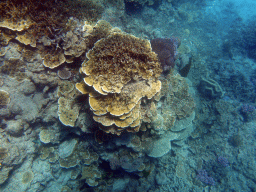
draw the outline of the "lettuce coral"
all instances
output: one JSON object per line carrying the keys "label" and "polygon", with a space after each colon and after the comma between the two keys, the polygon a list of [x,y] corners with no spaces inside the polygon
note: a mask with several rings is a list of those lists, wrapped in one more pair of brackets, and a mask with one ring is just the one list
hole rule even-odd
{"label": "lettuce coral", "polygon": [[76,87],[81,93],[85,94],[89,93],[89,104],[94,114],[93,119],[103,125],[101,128],[105,132],[119,135],[125,130],[131,132],[138,132],[142,121],[141,111],[141,99],[145,97],[150,100],[161,90],[161,83],[158,79],[162,71],[161,67],[156,54],[151,49],[150,41],[140,39],[134,36],[119,31],[115,29],[108,36],[97,41],[92,49],[86,55],[88,59],[82,65],[81,70],[86,76],[83,83],[77,83]]}

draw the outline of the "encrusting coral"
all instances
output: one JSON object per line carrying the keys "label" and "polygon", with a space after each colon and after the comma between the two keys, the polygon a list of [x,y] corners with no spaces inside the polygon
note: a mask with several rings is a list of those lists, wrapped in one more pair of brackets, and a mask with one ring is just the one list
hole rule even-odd
{"label": "encrusting coral", "polygon": [[79,114],[80,107],[75,102],[75,98],[77,95],[78,91],[75,89],[73,88],[75,87],[74,84],[69,81],[62,81],[59,85],[57,95],[59,97],[58,104],[58,115],[60,120],[64,125],[74,127]]}
{"label": "encrusting coral", "polygon": [[3,90],[0,90],[0,106],[4,106],[8,104],[10,101],[10,96],[8,92]]}
{"label": "encrusting coral", "polygon": [[83,83],[77,83],[76,87],[81,93],[85,94],[89,93],[89,103],[94,115],[94,120],[102,124],[101,129],[108,133],[117,134],[119,135],[123,130],[134,132],[138,132],[141,124],[141,119],[142,119],[140,110],[141,106],[141,100],[144,96],[151,100],[161,89],[161,83],[158,79],[162,71],[161,67],[156,54],[151,49],[150,41],[140,39],[132,35],[127,34],[115,29],[106,37],[96,42],[93,48],[87,54],[88,61],[85,61],[82,65],[81,70],[86,76]]}

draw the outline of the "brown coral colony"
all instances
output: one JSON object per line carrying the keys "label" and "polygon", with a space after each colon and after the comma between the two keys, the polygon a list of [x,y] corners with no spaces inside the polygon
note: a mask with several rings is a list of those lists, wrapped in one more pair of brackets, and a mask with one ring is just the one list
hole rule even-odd
{"label": "brown coral colony", "polygon": [[94,48],[87,53],[87,56],[89,60],[82,69],[85,74],[89,76],[85,78],[85,83],[91,86],[91,81],[94,82],[93,86],[96,91],[98,91],[97,87],[99,82],[106,81],[105,86],[102,88],[104,92],[115,93],[120,93],[122,86],[132,80],[137,80],[137,78],[148,79],[153,78],[155,79],[159,77],[162,72],[157,57],[155,53],[151,51],[151,47],[149,41],[140,39],[131,35],[123,33],[113,33],[106,38],[98,41],[95,45]]}
{"label": "brown coral colony", "polygon": [[140,100],[144,97],[150,99],[160,91],[161,87],[161,83],[158,79],[162,71],[160,64],[157,57],[156,53],[152,52],[150,42],[122,32],[113,32],[108,36],[98,41],[93,48],[87,54],[88,61],[83,63],[81,70],[86,76],[84,79],[84,85],[78,84],[77,88],[80,92],[85,93],[84,88],[86,85],[95,89],[88,92],[90,93],[89,103],[94,114],[94,120],[105,126],[100,129],[108,133],[119,134],[125,130],[132,132],[138,132],[142,121],[141,112],[141,104]]}

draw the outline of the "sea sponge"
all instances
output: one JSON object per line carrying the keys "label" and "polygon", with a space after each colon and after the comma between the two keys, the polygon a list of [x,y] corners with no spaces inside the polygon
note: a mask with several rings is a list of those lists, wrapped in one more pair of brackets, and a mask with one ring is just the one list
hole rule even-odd
{"label": "sea sponge", "polygon": [[92,87],[101,94],[105,95],[108,93],[120,93],[123,86],[132,80],[137,80],[140,78],[148,80],[152,78],[153,79],[157,79],[160,75],[162,71],[156,54],[152,52],[150,42],[147,40],[143,40],[131,35],[124,33],[114,32],[108,36],[96,42],[94,47],[86,55],[89,60],[82,64],[82,72],[88,76],[84,78],[85,83],[90,86],[94,86]]}
{"label": "sea sponge", "polygon": [[0,106],[5,106],[9,104],[10,100],[10,96],[8,92],[3,90],[0,90]]}

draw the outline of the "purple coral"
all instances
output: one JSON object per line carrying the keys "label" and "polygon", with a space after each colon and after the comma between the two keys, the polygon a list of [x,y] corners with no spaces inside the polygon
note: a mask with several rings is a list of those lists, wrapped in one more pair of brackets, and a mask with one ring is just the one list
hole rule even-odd
{"label": "purple coral", "polygon": [[218,163],[224,167],[228,167],[229,165],[228,159],[222,156],[219,156],[217,159]]}
{"label": "purple coral", "polygon": [[255,106],[254,106],[250,104],[243,104],[241,107],[241,111],[244,113],[250,113],[254,111],[256,109]]}
{"label": "purple coral", "polygon": [[180,43],[179,39],[175,37],[173,37],[166,39],[162,38],[158,38],[151,40],[151,42],[152,50],[158,54],[158,57],[161,63],[163,71],[167,71],[174,67],[175,65],[175,61],[178,54],[177,49]]}
{"label": "purple coral", "polygon": [[198,171],[197,179],[204,183],[208,185],[215,185],[215,182],[213,178],[209,176],[208,175],[207,171],[203,169],[203,170],[201,169],[199,170]]}

